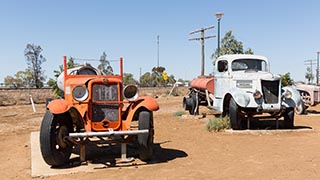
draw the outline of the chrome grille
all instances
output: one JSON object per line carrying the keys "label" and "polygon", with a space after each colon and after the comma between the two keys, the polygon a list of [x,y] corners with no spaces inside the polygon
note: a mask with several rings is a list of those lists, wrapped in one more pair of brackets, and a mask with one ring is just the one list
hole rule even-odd
{"label": "chrome grille", "polygon": [[262,91],[264,99],[264,102],[267,104],[273,104],[278,103],[279,99],[279,85],[280,81],[278,80],[273,81],[261,80]]}

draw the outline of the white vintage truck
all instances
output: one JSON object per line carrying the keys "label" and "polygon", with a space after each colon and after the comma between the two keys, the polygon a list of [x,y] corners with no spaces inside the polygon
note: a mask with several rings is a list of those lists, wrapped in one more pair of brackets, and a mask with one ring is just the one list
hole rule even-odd
{"label": "white vintage truck", "polygon": [[183,105],[184,109],[189,111],[190,114],[194,115],[199,114],[199,106],[205,106],[218,112],[223,116],[229,115],[231,128],[236,130],[250,128],[250,121],[254,119],[258,114],[260,118],[274,118],[278,127],[278,121],[282,116],[284,120],[284,128],[294,128],[294,114],[295,108],[299,108],[302,101],[299,93],[296,89],[289,87],[281,87],[280,76],[270,73],[269,63],[267,58],[263,56],[238,54],[236,55],[228,55],[220,56],[215,62],[214,71],[213,76],[195,78],[190,84],[190,90],[188,96],[183,98]]}

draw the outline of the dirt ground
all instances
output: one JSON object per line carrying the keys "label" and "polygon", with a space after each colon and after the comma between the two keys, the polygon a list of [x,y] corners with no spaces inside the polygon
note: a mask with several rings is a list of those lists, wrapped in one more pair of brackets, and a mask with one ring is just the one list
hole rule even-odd
{"label": "dirt ground", "polygon": [[[175,112],[182,111],[182,96],[174,97],[160,96],[157,100],[160,106],[160,110],[154,113],[155,129],[155,155],[153,161],[144,165],[136,165],[121,167],[109,167],[102,169],[97,169],[91,173],[79,173],[39,178],[54,180],[69,179],[154,179],[319,179],[320,173],[320,106],[310,108],[308,115],[295,116],[295,123],[296,129],[313,129],[308,131],[294,131],[288,132],[243,134],[222,132],[216,133],[207,131],[205,127],[209,119],[213,117],[210,113],[204,118],[189,115],[175,116]],[[31,179],[30,132],[39,131],[40,125],[45,108],[44,104],[36,105],[36,114],[32,110],[31,105],[21,105],[0,107],[0,179]]]}

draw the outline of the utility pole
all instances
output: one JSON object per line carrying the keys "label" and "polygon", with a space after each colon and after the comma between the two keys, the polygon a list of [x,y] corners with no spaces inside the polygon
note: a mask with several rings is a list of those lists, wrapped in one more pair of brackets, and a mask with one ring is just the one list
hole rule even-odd
{"label": "utility pole", "polygon": [[310,67],[311,75],[312,79],[311,77],[311,83],[313,83],[313,65],[316,65],[316,60],[311,60],[311,59],[303,61],[306,63],[304,64]]}
{"label": "utility pole", "polygon": [[205,57],[204,48],[204,40],[207,39],[216,37],[215,35],[209,36],[205,36],[204,32],[207,30],[215,28],[213,27],[215,26],[211,26],[203,28],[190,32],[190,36],[192,34],[199,33],[200,31],[201,35],[200,38],[190,38],[189,41],[196,40],[201,41],[201,76],[204,76],[204,70],[205,62],[204,64],[205,60],[204,62]]}
{"label": "utility pole", "polygon": [[318,51],[317,54],[317,63],[316,76],[316,85],[320,84],[319,83],[319,55],[320,51]]}
{"label": "utility pole", "polygon": [[139,80],[139,85],[141,88],[141,78],[142,68],[140,66],[139,71],[140,69]]}
{"label": "utility pole", "polygon": [[157,35],[157,67],[159,67],[159,35]]}

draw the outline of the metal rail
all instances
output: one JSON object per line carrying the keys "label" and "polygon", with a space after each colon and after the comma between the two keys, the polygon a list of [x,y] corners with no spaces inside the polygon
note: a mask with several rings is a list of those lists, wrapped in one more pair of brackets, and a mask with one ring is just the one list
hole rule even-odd
{"label": "metal rail", "polygon": [[130,135],[145,134],[149,133],[149,130],[147,129],[143,130],[138,130],[120,131],[116,131],[98,132],[87,132],[69,133],[70,138],[71,137],[104,137],[113,136]]}

